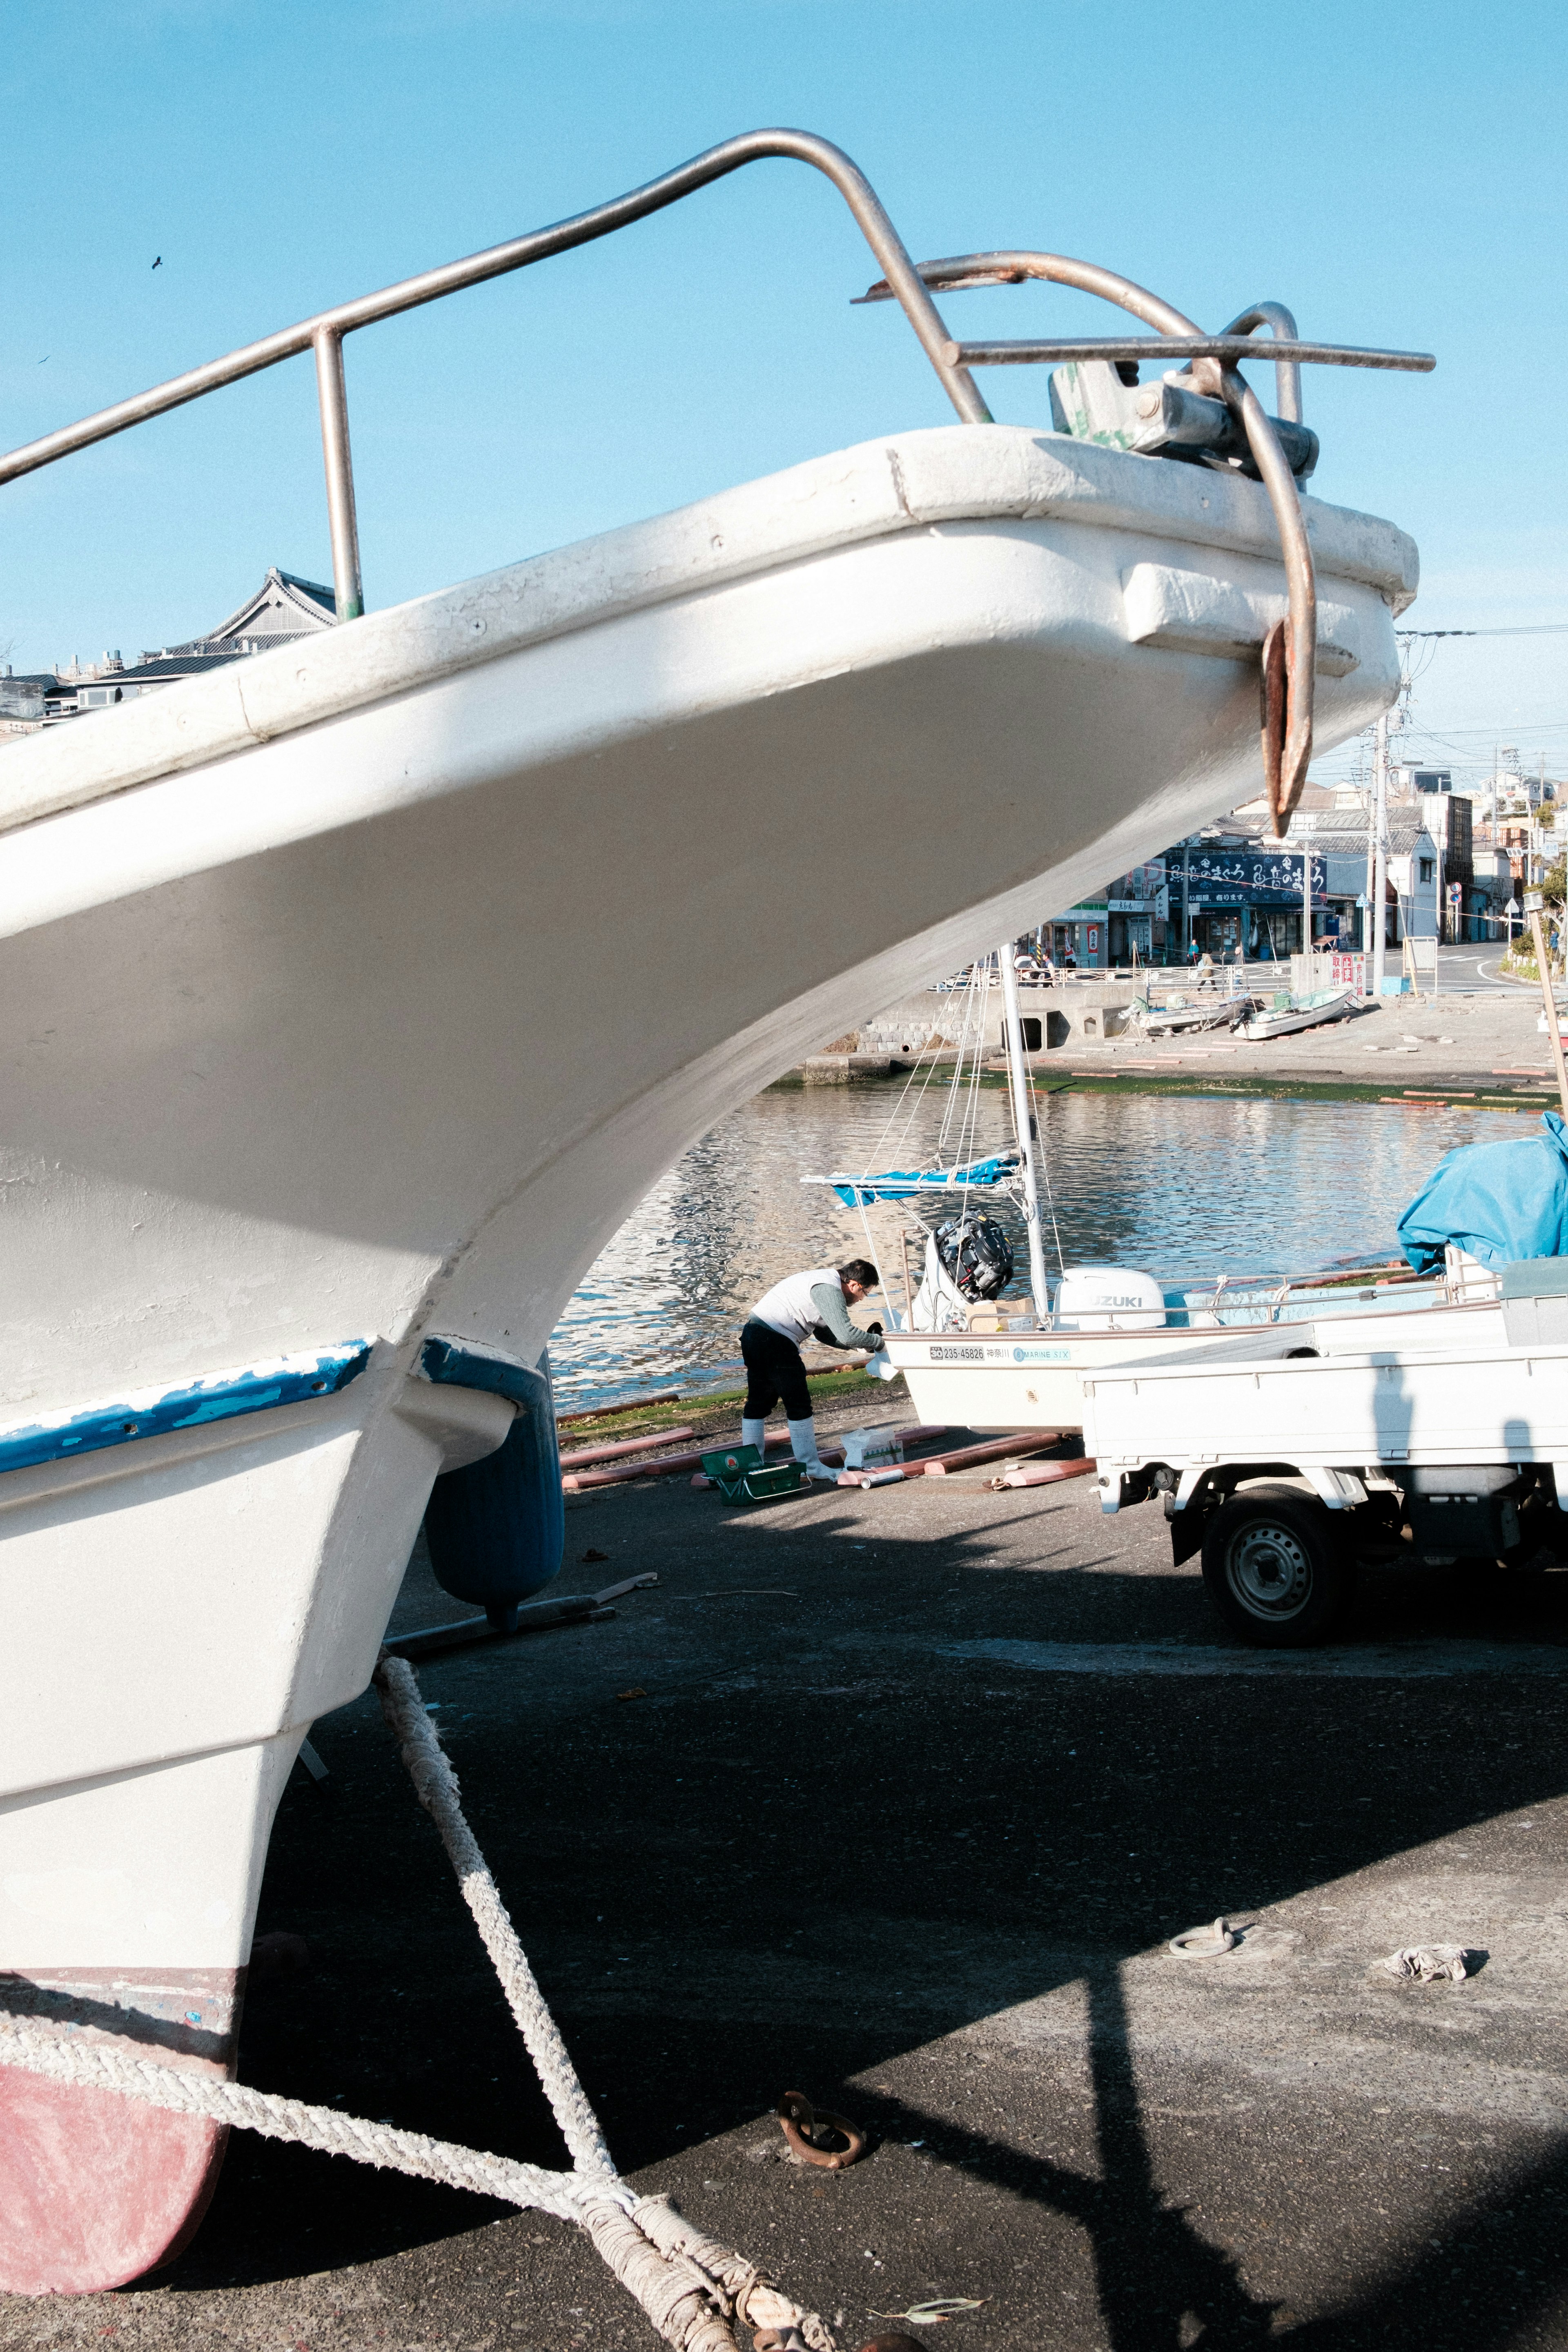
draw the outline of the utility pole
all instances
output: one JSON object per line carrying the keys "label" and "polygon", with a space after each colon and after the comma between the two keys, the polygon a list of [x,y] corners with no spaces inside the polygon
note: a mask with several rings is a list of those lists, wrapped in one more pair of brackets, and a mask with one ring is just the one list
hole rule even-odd
{"label": "utility pole", "polygon": [[1373,906],[1373,962],[1372,994],[1381,1001],[1385,975],[1387,863],[1387,763],[1388,723],[1385,712],[1376,723],[1373,826],[1374,845]]}
{"label": "utility pole", "polygon": [[[1310,959],[1312,953],[1311,910],[1311,843],[1306,828],[1311,820],[1303,817],[1302,851],[1303,872],[1302,895],[1303,952]],[[1315,985],[1310,961],[1307,966],[1306,988],[1310,992]]]}
{"label": "utility pole", "polygon": [[1543,929],[1543,895],[1540,890],[1526,888],[1524,903],[1533,943],[1543,1002],[1545,1023],[1552,1040],[1563,1115],[1568,1120],[1568,1066],[1565,1061],[1558,1012]]}

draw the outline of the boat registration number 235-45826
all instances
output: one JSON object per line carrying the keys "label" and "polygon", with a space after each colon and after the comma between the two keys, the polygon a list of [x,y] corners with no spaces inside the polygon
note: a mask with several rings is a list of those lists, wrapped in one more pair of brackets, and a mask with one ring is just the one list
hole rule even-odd
{"label": "boat registration number 235-45826", "polygon": [[1016,1363],[1069,1362],[1073,1352],[1068,1348],[1054,1349],[1016,1346],[961,1346],[934,1343],[931,1346],[929,1360],[933,1363],[1005,1363],[1010,1360]]}

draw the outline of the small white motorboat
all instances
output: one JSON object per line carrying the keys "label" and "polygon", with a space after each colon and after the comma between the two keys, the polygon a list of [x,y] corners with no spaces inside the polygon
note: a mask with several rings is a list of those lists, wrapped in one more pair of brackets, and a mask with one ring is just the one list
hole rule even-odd
{"label": "small white motorboat", "polygon": [[1149,1039],[1235,1027],[1257,1009],[1257,1000],[1249,995],[1190,999],[1180,995],[1170,998],[1164,1005],[1142,1011],[1136,1023],[1141,1034]]}
{"label": "small white motorboat", "polygon": [[[611,205],[329,311],[0,459],[0,483],[299,352],[316,353],[340,627],[31,737],[0,753],[3,1391],[0,1395],[0,1967],[12,2009],[188,2066],[230,2070],[259,1879],[277,1798],[312,1720],[363,1691],[434,1480],[480,1460],[532,1461],[531,1494],[560,1509],[543,1350],[580,1275],[660,1172],[717,1119],[839,1029],[1247,797],[1262,771],[1283,824],[1313,747],[1363,730],[1397,690],[1394,619],[1415,591],[1415,550],[1393,526],[1297,496],[1310,454],[1292,388],[1299,360],[1327,356],[1266,305],[1215,338],[1112,273],[1048,255],[1008,253],[915,267],[855,165],[824,141],[773,131],[733,141]],[[601,236],[769,154],[814,164],[845,194],[960,421],[889,434],[387,611],[363,615],[342,352],[348,331]],[[195,2226],[222,2151],[211,2126],[0,2071],[0,2287],[34,2294],[111,2287],[160,2262]],[[1164,446],[1160,421],[1052,430],[992,424],[971,366],[1066,355],[1112,387],[1129,356],[1193,362]],[[1051,278],[1109,295],[1154,331],[1103,346],[953,344],[928,287]],[[873,843],[852,894],[785,866],[762,810],[785,796],[794,840]],[[1258,323],[1283,334],[1278,428],[1237,371]]]}
{"label": "small white motorboat", "polygon": [[[1432,1314],[1460,1310],[1461,1295],[1447,1277],[1377,1270],[1359,1278],[1306,1276],[1294,1282],[1194,1286],[1163,1282],[1133,1268],[1073,1268],[1050,1293],[1046,1316],[1008,1312],[1008,1301],[985,1324],[963,1304],[948,1329],[889,1331],[883,1346],[889,1365],[904,1375],[917,1419],[989,1433],[1054,1429],[1071,1433],[1083,1426],[1082,1380],[1134,1362],[1194,1363],[1216,1349],[1258,1360],[1289,1359],[1311,1343],[1314,1330],[1328,1327],[1430,1329]],[[1488,1300],[1472,1280],[1464,1311],[1472,1315]]]}
{"label": "small white motorboat", "polygon": [[1356,992],[1351,988],[1339,988],[1292,995],[1286,993],[1276,997],[1271,1008],[1261,1009],[1241,1026],[1238,1033],[1244,1038],[1258,1043],[1345,1018],[1356,1003]]}

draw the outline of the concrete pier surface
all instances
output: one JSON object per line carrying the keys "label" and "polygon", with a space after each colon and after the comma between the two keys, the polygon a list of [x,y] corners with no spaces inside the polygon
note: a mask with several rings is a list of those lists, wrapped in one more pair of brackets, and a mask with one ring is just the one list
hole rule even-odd
{"label": "concrete pier surface", "polygon": [[[1028,1055],[1037,1084],[1076,1079],[1174,1080],[1184,1087],[1219,1085],[1229,1090],[1271,1090],[1284,1084],[1399,1098],[1410,1092],[1441,1090],[1509,1099],[1539,1095],[1559,1104],[1551,1040],[1542,1026],[1541,992],[1519,984],[1363,1001],[1345,1019],[1269,1041],[1256,1042],[1219,1030],[1151,1039],[1121,1024],[1133,988],[1105,986],[1036,991],[1041,1000],[1067,1003],[1072,1018],[1060,1018],[1061,1037]],[[793,1078],[805,1084],[900,1079],[921,1056],[885,1045],[877,1050],[823,1054],[804,1065]],[[1267,997],[1277,982],[1270,969],[1249,967],[1248,986]],[[1157,998],[1183,986],[1183,975],[1162,972]],[[1087,1034],[1080,999],[1097,1008],[1090,1016],[1100,1034]],[[924,1057],[952,1064],[953,1054],[938,1049]],[[1196,1004],[1211,1001],[1190,985],[1184,991]],[[1278,985],[1288,986],[1289,968],[1281,968]]]}
{"label": "concrete pier surface", "polygon": [[[630,1485],[573,1498],[563,1591],[658,1572],[611,1620],[445,1656],[420,1668],[475,1826],[620,2162],[822,2311],[849,2352],[935,2295],[979,2305],[917,2340],[1009,2352],[1173,2352],[1285,2342],[1312,2352],[1561,2346],[1568,2325],[1563,2209],[1568,2185],[1567,1578],[1450,1570],[1368,1575],[1345,1639],[1329,1650],[1273,1658],[1228,1645],[1152,1507],[1102,1520],[1089,1482],[996,1494],[973,1474],[734,1510],[682,1482]],[[164,2273],[112,2295],[0,2305],[0,2345],[552,2352],[657,2343],[646,2319],[569,2226],[239,2134],[199,2235]],[[369,1698],[315,1727],[328,1782],[291,1780],[271,1847],[259,1930],[303,1937],[309,1959],[256,1984],[245,2011],[240,2072],[258,2085],[553,2165],[561,2148],[444,1857]],[[787,2164],[773,2106],[790,2089],[847,2114],[872,2135],[868,2156],[838,2176]],[[1437,1940],[1486,1955],[1465,1984],[1401,1985],[1372,1965],[1399,1946]],[[1222,1913],[1244,1932],[1224,1958],[1178,1960],[1168,1937]],[[411,1571],[400,1629],[461,1613]]]}
{"label": "concrete pier surface", "polygon": [[1364,1003],[1346,1019],[1262,1043],[1214,1031],[1152,1042],[1128,1031],[1099,1043],[1079,1042],[1031,1057],[1039,1075],[1170,1074],[1194,1079],[1215,1078],[1230,1085],[1297,1079],[1345,1085],[1398,1097],[1410,1089],[1447,1089],[1505,1095],[1545,1090],[1557,1101],[1552,1040],[1540,1025],[1543,1005],[1540,992],[1521,988],[1446,995],[1391,997]]}

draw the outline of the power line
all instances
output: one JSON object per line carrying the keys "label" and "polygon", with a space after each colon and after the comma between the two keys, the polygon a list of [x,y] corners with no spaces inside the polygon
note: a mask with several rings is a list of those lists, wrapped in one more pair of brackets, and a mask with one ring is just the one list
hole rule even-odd
{"label": "power line", "polygon": [[1568,718],[1555,718],[1552,719],[1531,722],[1513,720],[1485,727],[1450,728],[1439,730],[1426,729],[1414,723],[1407,731],[1418,737],[1426,736],[1433,740],[1449,740],[1461,736],[1477,736],[1485,741],[1508,740],[1531,733],[1553,733],[1568,727]]}
{"label": "power line", "polygon": [[1446,629],[1399,631],[1395,634],[1401,640],[1495,636],[1516,636],[1524,635],[1568,633],[1568,622],[1555,624],[1533,625],[1511,627],[1472,629]]}

